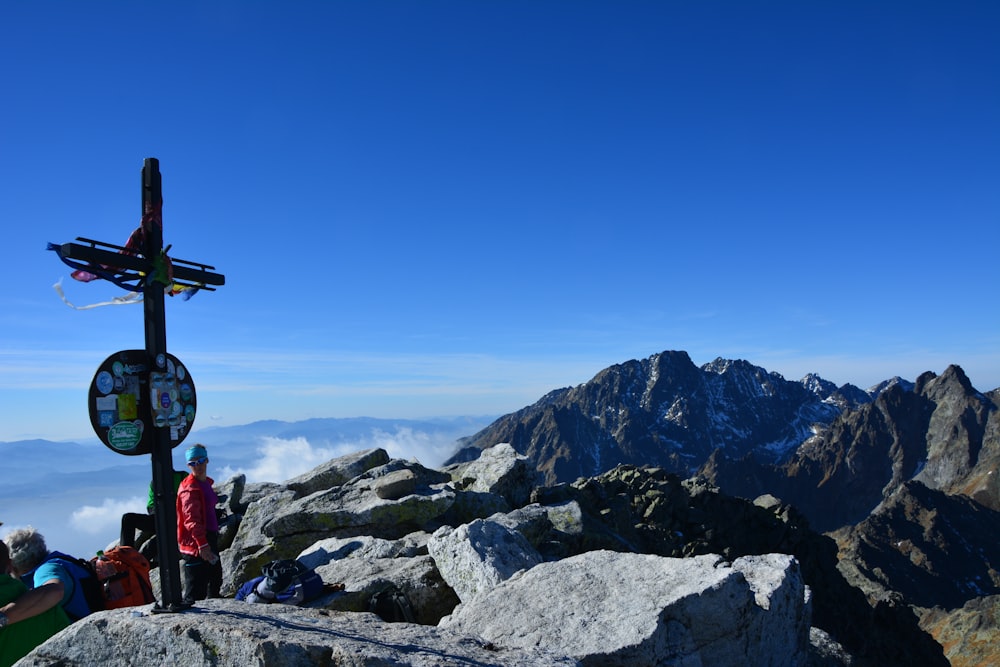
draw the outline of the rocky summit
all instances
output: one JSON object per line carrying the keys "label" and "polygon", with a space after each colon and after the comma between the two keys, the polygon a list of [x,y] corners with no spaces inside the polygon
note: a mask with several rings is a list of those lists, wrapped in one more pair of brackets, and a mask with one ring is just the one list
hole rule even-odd
{"label": "rocky summit", "polygon": [[[316,571],[327,584],[343,584],[300,606],[251,603],[228,598],[204,601],[181,613],[153,613],[150,606],[100,612],[76,623],[26,656],[20,665],[459,665],[741,665],[780,666],[894,664],[892,660],[922,657],[935,648],[905,608],[875,609],[837,573],[831,539],[812,533],[792,508],[764,498],[757,504],[721,495],[716,489],[652,468],[620,467],[601,476],[554,487],[540,486],[525,457],[502,443],[475,460],[435,471],[374,449],[339,458],[285,484],[248,484],[239,476],[219,485],[229,515],[222,552],[228,596],[272,559],[296,558]],[[372,600],[386,588],[400,592],[412,613],[410,622],[390,622],[372,612]]]}
{"label": "rocky summit", "polygon": [[[239,475],[218,486],[227,515],[221,536],[226,599],[201,602],[183,613],[153,614],[149,608],[101,612],[71,626],[25,658],[22,665],[158,664],[265,665],[728,665],[968,667],[995,664],[1000,642],[996,619],[1000,592],[1000,481],[1000,389],[980,393],[957,365],[910,381],[894,377],[866,390],[810,375],[795,383],[746,362],[719,359],[697,368],[685,352],[666,352],[607,368],[582,386],[558,390],[460,442],[454,457],[437,471],[374,449],[340,457],[284,483],[249,484]],[[231,598],[270,561],[296,558],[336,587],[299,606],[252,604]]]}

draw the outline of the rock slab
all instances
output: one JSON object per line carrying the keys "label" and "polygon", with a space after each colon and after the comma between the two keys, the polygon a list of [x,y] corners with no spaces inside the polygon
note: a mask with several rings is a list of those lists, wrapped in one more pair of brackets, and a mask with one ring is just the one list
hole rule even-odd
{"label": "rock slab", "polygon": [[311,667],[318,665],[361,667],[392,665],[402,667],[492,667],[552,665],[579,665],[575,660],[538,650],[499,649],[484,642],[434,627],[403,623],[386,623],[369,613],[334,612],[281,605],[253,605],[226,599],[201,601],[197,607],[181,613],[151,614],[149,606],[96,613],[64,630],[17,663],[19,667],[64,667],[174,665],[228,667]]}

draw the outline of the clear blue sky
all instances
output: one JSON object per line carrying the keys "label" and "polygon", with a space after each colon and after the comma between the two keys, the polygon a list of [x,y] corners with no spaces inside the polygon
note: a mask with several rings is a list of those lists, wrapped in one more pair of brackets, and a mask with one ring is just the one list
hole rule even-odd
{"label": "clear blue sky", "polygon": [[0,6],[0,216],[4,224],[0,304],[0,440],[89,436],[85,394],[98,364],[116,350],[144,347],[141,305],[72,310],[51,288],[61,278],[69,301],[84,306],[122,293],[106,283],[76,284],[46,244],[86,237],[122,244],[139,222],[139,172],[146,156],[160,159],[164,191],[164,236],[173,257],[212,263],[228,280],[218,292],[167,301],[168,350],[189,365],[198,389],[199,427],[273,419],[362,416],[398,418],[511,412],[556,388],[585,382],[605,366],[671,349],[687,350],[698,365],[719,357],[744,359],[795,380],[809,372],[862,386],[960,364],[981,391],[1000,387],[1000,309],[997,298],[1000,198],[1000,2],[552,2],[535,0],[502,2],[7,2]]}

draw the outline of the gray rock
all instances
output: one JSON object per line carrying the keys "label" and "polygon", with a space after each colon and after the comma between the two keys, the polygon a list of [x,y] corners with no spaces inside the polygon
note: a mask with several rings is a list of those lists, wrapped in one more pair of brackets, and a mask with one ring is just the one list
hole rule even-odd
{"label": "gray rock", "polygon": [[520,507],[528,503],[532,491],[539,483],[541,478],[526,456],[520,455],[509,443],[501,443],[482,451],[478,459],[470,462],[453,465],[448,469],[453,479],[461,483],[461,489],[475,492],[494,493],[504,497],[512,507]]}
{"label": "gray rock", "polygon": [[65,667],[171,665],[227,667],[340,665],[357,667],[394,665],[420,667],[491,667],[534,667],[538,665],[578,665],[577,661],[536,649],[500,649],[473,638],[433,627],[406,623],[384,623],[373,614],[343,613],[281,605],[251,605],[233,600],[218,599],[200,602],[196,607],[183,613],[151,614],[148,607],[98,612],[64,630],[17,663],[21,667],[61,666]]}
{"label": "gray rock", "polygon": [[225,500],[221,503],[229,514],[242,514],[246,509],[248,503],[244,502],[243,498],[246,485],[246,478],[245,474],[239,474],[232,477],[221,485],[216,485],[215,489],[220,497],[225,496]]}
{"label": "gray rock", "polygon": [[439,518],[443,525],[457,526],[481,518],[486,518],[498,513],[505,513],[511,511],[511,505],[504,497],[494,493],[478,492],[463,490],[457,490],[455,500],[448,512]]}
{"label": "gray rock", "polygon": [[361,536],[346,538],[330,538],[317,542],[298,555],[297,559],[310,568],[316,568],[334,561],[346,559],[374,559],[408,557],[426,555],[427,551],[426,547],[429,536],[425,533],[414,533],[401,539],[391,540],[368,536]]}
{"label": "gray rock", "polygon": [[[732,564],[732,569],[743,574],[753,593],[756,606],[743,633],[743,640],[749,646],[769,646],[774,653],[789,655],[800,655],[807,651],[809,644],[809,622],[802,623],[784,622],[774,623],[775,619],[790,620],[800,618],[811,619],[810,592],[803,581],[799,564],[794,557],[784,554],[767,554],[737,558]],[[777,665],[785,663],[757,663]]]}
{"label": "gray rock", "polygon": [[391,460],[384,449],[370,449],[357,452],[330,460],[308,472],[286,481],[285,486],[295,491],[299,496],[303,496],[342,485],[351,479],[375,467],[387,464]]}
{"label": "gray rock", "polygon": [[402,469],[390,473],[376,480],[374,487],[374,492],[379,498],[395,500],[402,498],[415,492],[417,488],[417,478],[414,472],[409,469]]}
{"label": "gray rock", "polygon": [[414,622],[427,625],[437,625],[440,620],[452,612],[459,600],[452,588],[443,580],[434,560],[428,555],[414,557],[366,559],[360,558],[350,558],[331,562],[315,569],[326,583],[342,582],[345,586],[343,591],[317,600],[309,606],[341,611],[370,611],[371,598],[378,592],[389,587],[394,587],[403,593],[409,602],[414,616]]}
{"label": "gray rock", "polygon": [[[448,478],[442,473],[424,468],[418,464],[402,461],[393,462],[368,471],[341,486],[318,492],[298,499],[279,508],[262,527],[262,532],[275,541],[289,535],[312,534],[315,540],[333,536],[347,536],[353,534],[367,534],[375,536],[395,538],[422,527],[448,510],[455,498],[455,490],[440,480]],[[416,475],[413,492],[400,498],[380,498],[374,491],[381,479],[401,469],[408,469]]]}
{"label": "gray rock", "polygon": [[839,643],[822,630],[818,628],[809,628],[810,652],[808,667],[851,667],[854,663],[853,659]]}
{"label": "gray rock", "polygon": [[[222,553],[224,568],[229,575],[223,586],[223,594],[232,595],[241,583],[259,574],[261,567],[271,560],[293,558],[314,544],[324,539],[362,535],[395,539],[421,528],[447,511],[454,501],[455,492],[446,482],[451,479],[444,473],[428,469],[416,463],[395,460],[385,465],[367,470],[342,485],[300,497],[295,490],[281,486],[249,505],[230,548]],[[381,498],[374,491],[380,480],[389,479],[398,471],[408,471],[415,482],[413,492],[400,498]]]}
{"label": "gray rock", "polygon": [[428,551],[434,559],[442,576],[463,602],[493,588],[519,571],[530,568],[542,562],[542,557],[522,534],[508,528],[495,521],[478,519],[457,528],[442,527],[433,534],[427,544]]}
{"label": "gray rock", "polygon": [[[474,633],[493,644],[507,648],[543,647],[558,654],[569,654],[585,665],[636,667],[659,665],[725,665],[789,667],[807,664],[808,644],[799,641],[808,634],[809,621],[804,599],[796,606],[788,601],[803,584],[792,559],[770,558],[742,562],[738,570],[713,555],[677,559],[648,555],[595,551],[556,562],[539,564],[458,606],[439,626],[462,633]],[[781,643],[759,635],[762,615]]]}

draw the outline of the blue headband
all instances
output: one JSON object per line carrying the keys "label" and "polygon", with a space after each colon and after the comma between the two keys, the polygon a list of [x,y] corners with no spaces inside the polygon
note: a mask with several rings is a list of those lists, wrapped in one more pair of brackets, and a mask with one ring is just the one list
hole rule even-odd
{"label": "blue headband", "polygon": [[207,451],[205,447],[199,444],[200,445],[195,445],[186,450],[185,456],[186,462],[190,462],[195,459],[207,457]]}

